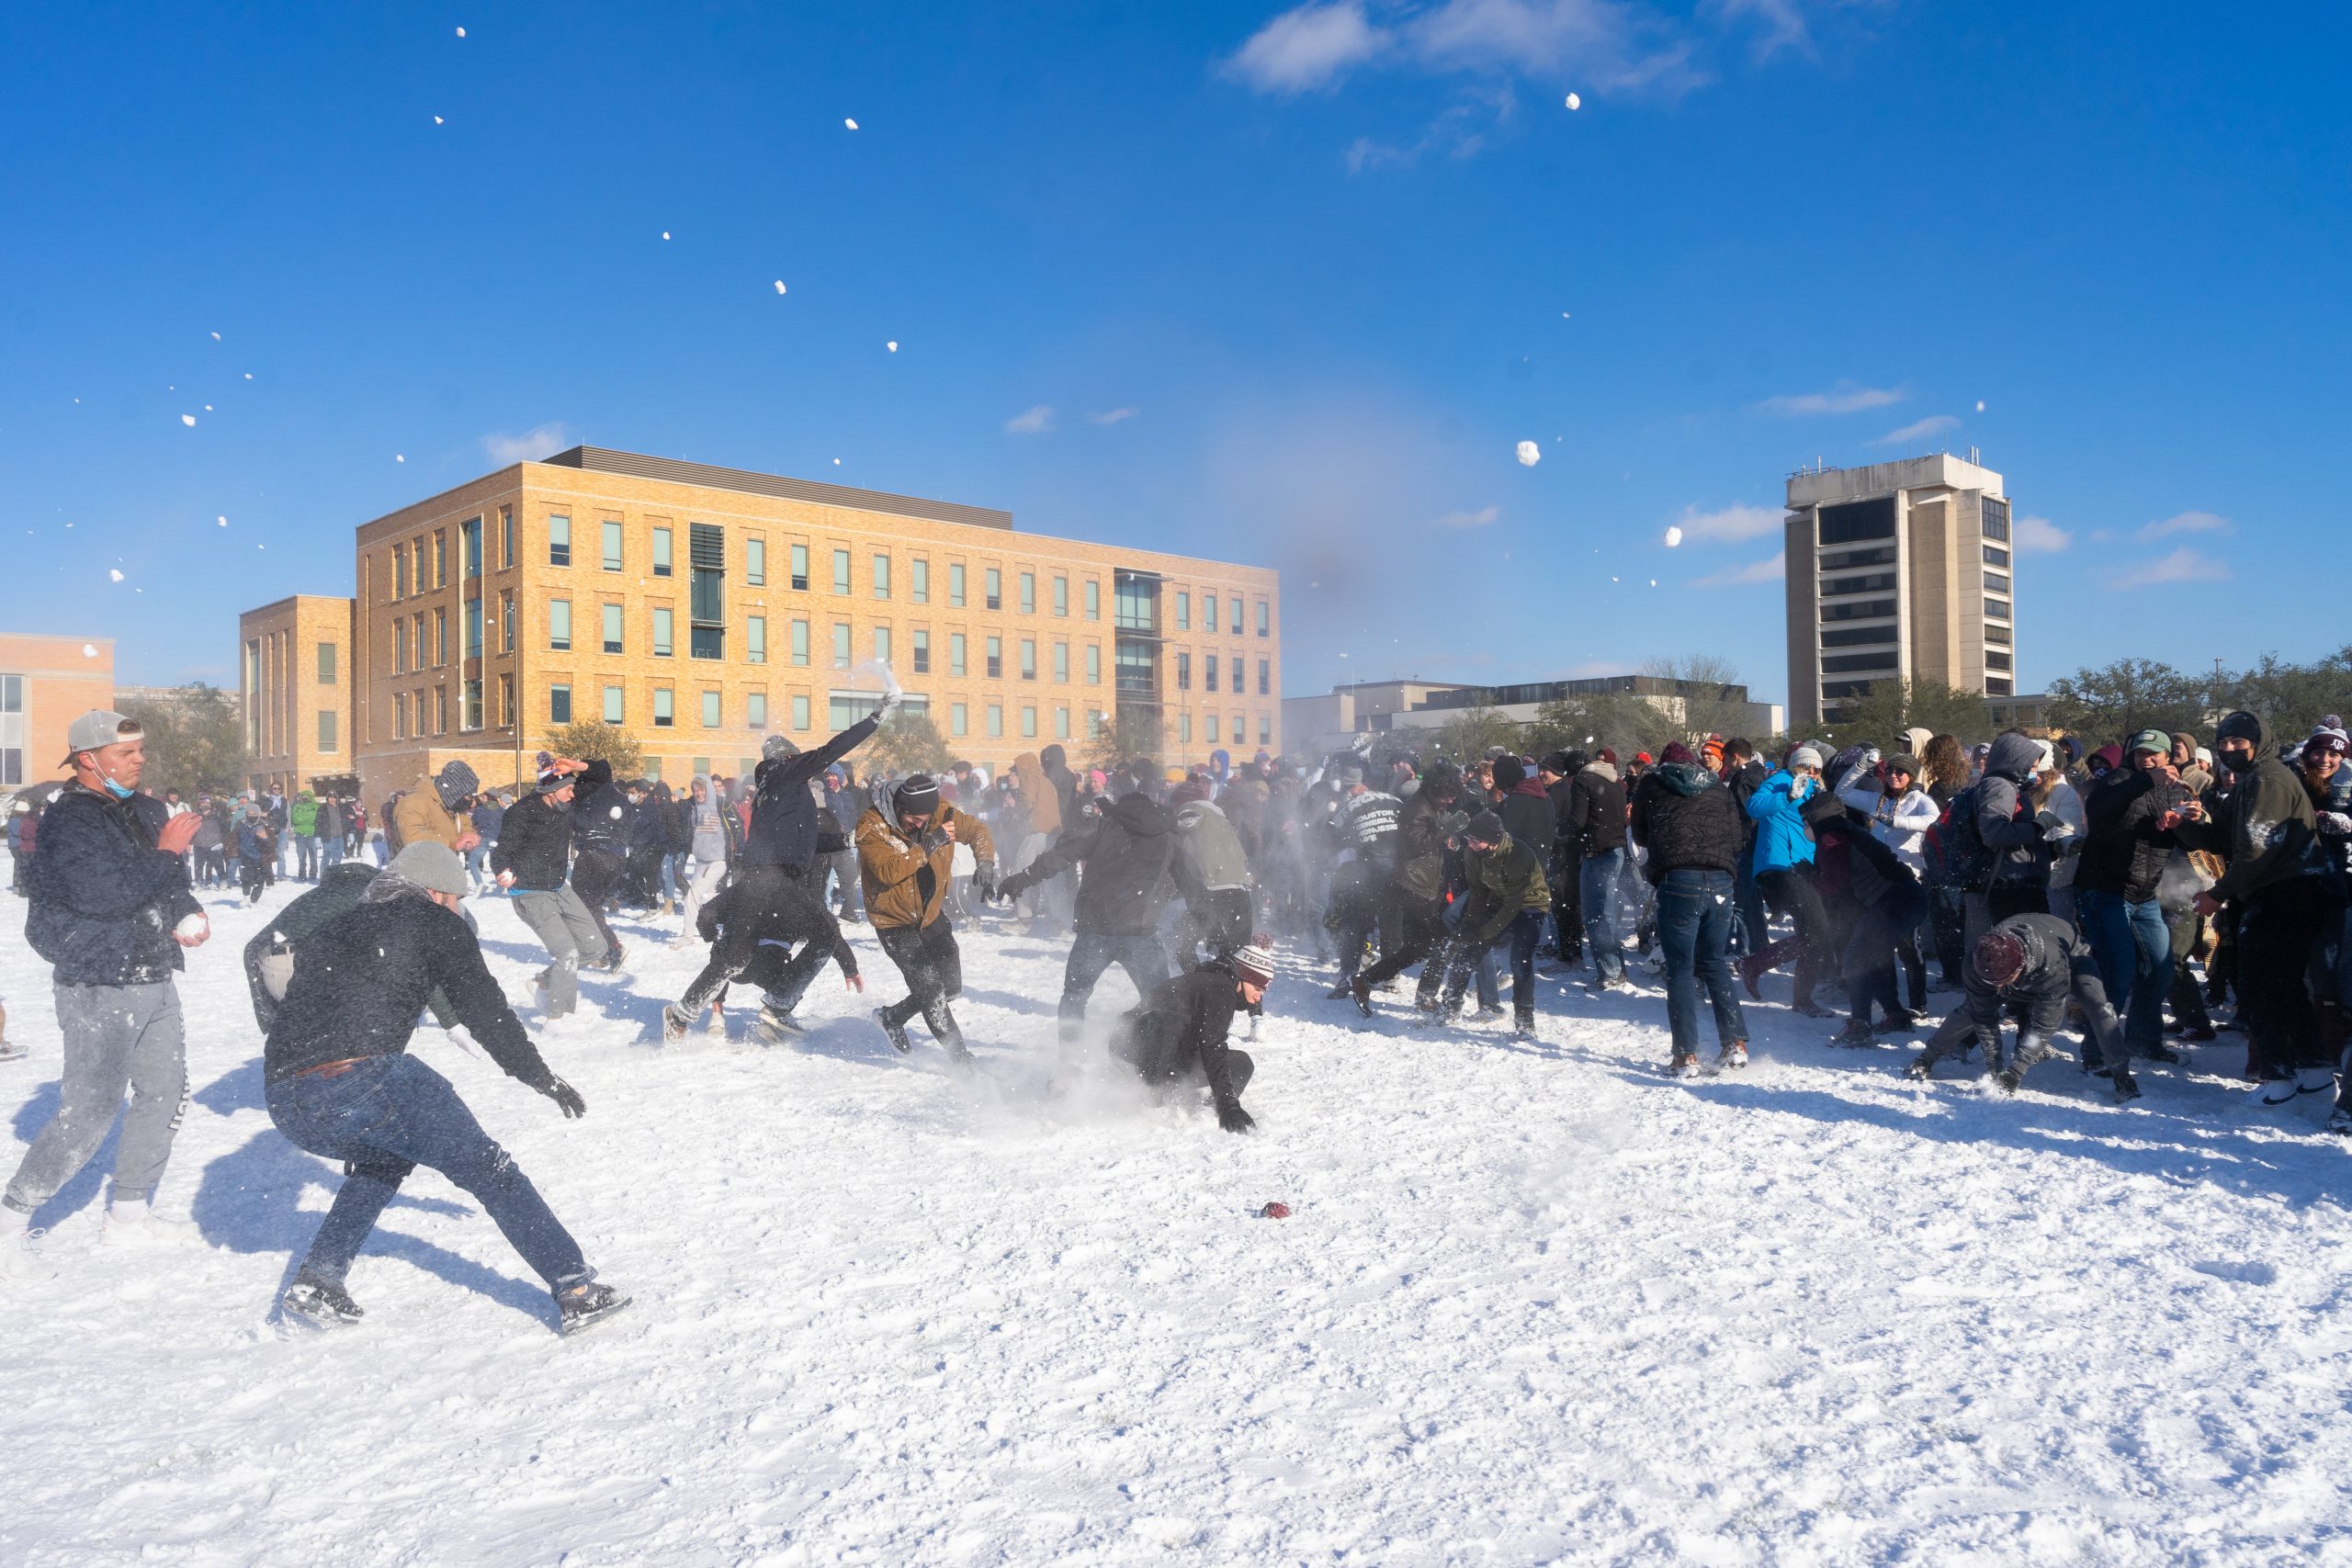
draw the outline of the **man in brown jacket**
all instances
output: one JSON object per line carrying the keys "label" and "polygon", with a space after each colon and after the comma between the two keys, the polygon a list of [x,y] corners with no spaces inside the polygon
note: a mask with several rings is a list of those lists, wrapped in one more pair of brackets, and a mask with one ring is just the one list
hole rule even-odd
{"label": "man in brown jacket", "polygon": [[994,896],[994,846],[985,824],[941,801],[937,784],[928,774],[915,773],[901,783],[887,803],[878,800],[860,818],[854,835],[865,908],[881,947],[898,966],[910,989],[906,999],[876,1010],[875,1016],[897,1051],[910,1051],[905,1023],[919,1011],[937,1042],[958,1062],[970,1058],[949,1005],[961,990],[960,953],[942,906],[953,880],[955,851],[959,842],[968,846],[976,859],[975,886],[984,902]]}
{"label": "man in brown jacket", "polygon": [[401,847],[422,842],[441,843],[462,856],[481,842],[469,819],[454,815],[459,805],[479,789],[479,777],[466,762],[454,760],[445,764],[437,774],[424,778],[403,793],[395,807],[392,824]]}

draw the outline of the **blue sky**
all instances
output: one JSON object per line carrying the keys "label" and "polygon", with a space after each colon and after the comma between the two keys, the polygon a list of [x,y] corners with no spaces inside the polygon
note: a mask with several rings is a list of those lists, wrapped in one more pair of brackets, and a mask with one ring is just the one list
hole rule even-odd
{"label": "blue sky", "polygon": [[124,680],[232,679],[236,611],[295,592],[348,592],[352,525],[499,465],[582,441],[1011,508],[1020,527],[1261,562],[1284,570],[1290,692],[1396,672],[1504,682],[1627,668],[1650,656],[1719,652],[1770,698],[1786,694],[1776,527],[1787,470],[1978,445],[2045,547],[2019,563],[2022,685],[2128,653],[2203,663],[2321,654],[2348,641],[2333,463],[2347,429],[2348,129],[2340,9],[1741,0],[1676,6],[1568,0],[1308,6],[95,7],[1,13],[0,460],[16,513],[0,570],[0,627],[115,637]]}

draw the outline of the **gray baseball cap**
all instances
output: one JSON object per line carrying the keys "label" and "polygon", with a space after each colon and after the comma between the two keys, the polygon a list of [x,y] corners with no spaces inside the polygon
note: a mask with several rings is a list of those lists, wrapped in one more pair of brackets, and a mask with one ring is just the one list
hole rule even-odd
{"label": "gray baseball cap", "polygon": [[463,863],[455,851],[436,841],[423,840],[406,845],[385,868],[428,890],[462,897],[469,889]]}
{"label": "gray baseball cap", "polygon": [[92,710],[73,720],[68,730],[68,752],[60,766],[71,766],[74,756],[82,751],[96,750],[115,743],[143,739],[143,731],[136,721],[115,710]]}

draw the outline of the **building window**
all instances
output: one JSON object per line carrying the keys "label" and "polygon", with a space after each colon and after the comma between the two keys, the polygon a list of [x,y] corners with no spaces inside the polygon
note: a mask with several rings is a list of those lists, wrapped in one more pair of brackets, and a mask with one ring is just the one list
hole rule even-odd
{"label": "building window", "polygon": [[548,602],[549,649],[556,651],[569,651],[572,645],[571,605],[569,600],[556,599]]}
{"label": "building window", "polygon": [[1054,711],[1055,734],[1057,739],[1070,739],[1070,728],[1069,709],[1065,706],[1057,706]]}
{"label": "building window", "polygon": [[465,602],[464,649],[466,659],[478,659],[482,656],[484,637],[484,604],[479,597]]}
{"label": "building window", "polygon": [[1987,618],[1995,621],[2007,622],[2011,619],[2010,608],[2007,603],[1990,598],[1984,598],[1984,614]]}
{"label": "building window", "polygon": [[332,710],[322,710],[317,716],[317,750],[322,753],[333,753],[337,750],[339,740],[337,730],[338,714]]}
{"label": "building window", "polygon": [[[1239,636],[1244,633],[1244,601],[1238,596],[1228,600],[1229,611],[1228,627],[1231,635]],[[1237,717],[1237,728],[1240,722]],[[1237,734],[1237,742],[1240,737]]]}
{"label": "building window", "polygon": [[2006,671],[2012,670],[2012,656],[2007,651],[1988,650],[1985,654],[1985,665],[1988,670]]}
{"label": "building window", "polygon": [[483,573],[482,518],[478,516],[460,525],[460,569],[465,580],[479,579]]}
{"label": "building window", "polygon": [[1057,641],[1053,646],[1053,680],[1059,683],[1068,683],[1069,677],[1069,645],[1065,641]]}
{"label": "building window", "polygon": [[811,701],[808,695],[802,694],[792,696],[792,728],[797,731],[806,731],[811,728]]}
{"label": "building window", "polygon": [[393,705],[392,738],[396,739],[407,738],[409,719],[409,698],[406,693],[394,694]]}
{"label": "building window", "polygon": [[1181,743],[1188,745],[1193,741],[1193,716],[1189,711],[1179,714],[1179,739]]}
{"label": "building window", "polygon": [[745,660],[750,664],[765,664],[767,657],[764,616],[756,615],[747,617]]}
{"label": "building window", "polygon": [[515,596],[513,590],[502,591],[500,601],[501,644],[503,652],[510,654],[515,650],[517,634],[515,610]]}
{"label": "building window", "polygon": [[435,577],[435,588],[446,587],[447,581],[447,554],[446,531],[436,531],[433,536]]}
{"label": "building window", "polygon": [[1983,586],[1985,592],[2008,594],[2011,589],[2010,579],[2006,573],[1988,570],[1983,573]]}
{"label": "building window", "polygon": [[405,547],[397,545],[392,549],[393,577],[392,599],[395,603],[408,595],[409,558]]}
{"label": "building window", "polygon": [[1174,625],[1177,629],[1188,631],[1191,627],[1191,595],[1189,591],[1179,591],[1175,595],[1175,611]]}
{"label": "building window", "polygon": [[890,557],[887,554],[876,553],[871,558],[871,594],[876,600],[888,600],[890,596]]}
{"label": "building window", "polygon": [[962,678],[967,674],[967,635],[960,633],[952,633],[949,641],[949,673],[951,677]]}
{"label": "building window", "polygon": [[719,691],[707,690],[701,694],[702,727],[711,729],[723,728],[722,694]]}
{"label": "building window", "polygon": [[1271,746],[1272,740],[1272,724],[1270,716],[1261,715],[1259,719],[1258,733],[1258,744],[1261,747]]}
{"label": "building window", "polygon": [[1896,529],[1896,502],[1893,496],[1818,508],[1819,545],[1826,546],[1894,537]]}
{"label": "building window", "polygon": [[1245,690],[1245,675],[1244,661],[1238,657],[1229,660],[1229,689],[1233,694],[1241,694]]}
{"label": "building window", "polygon": [[1271,603],[1263,600],[1256,602],[1256,635],[1261,637],[1269,637],[1271,634]]}
{"label": "building window", "polygon": [[1036,646],[1035,639],[1023,638],[1021,644],[1021,680],[1033,682],[1037,678]]}
{"label": "building window", "polygon": [[1846,601],[1832,604],[1825,604],[1820,610],[1821,620],[1827,621],[1856,620],[1892,618],[1896,615],[1896,603],[1894,599]]}
{"label": "building window", "polygon": [[499,682],[499,694],[500,706],[497,721],[503,727],[513,727],[517,721],[514,680],[511,674],[501,675]]}
{"label": "building window", "polygon": [[838,549],[833,552],[833,592],[839,595],[848,595],[851,591],[850,552],[845,549]]}
{"label": "building window", "polygon": [[955,703],[950,705],[950,735],[960,739],[968,733],[967,710],[967,704]]}
{"label": "building window", "polygon": [[1984,629],[1985,639],[1988,643],[2007,646],[2012,642],[2010,631],[2007,626],[1988,625]]}
{"label": "building window", "polygon": [[1035,705],[1024,705],[1021,708],[1021,733],[1023,738],[1035,738],[1037,731],[1037,711]]}
{"label": "building window", "polygon": [[571,687],[567,683],[555,683],[548,688],[549,702],[548,721],[552,726],[565,726],[572,722],[571,701]]}
{"label": "building window", "polygon": [[1156,632],[1159,586],[1157,579],[1126,574],[1118,579],[1114,587],[1114,623],[1118,629],[1146,632]]}
{"label": "building window", "polygon": [[1067,617],[1069,614],[1069,579],[1065,576],[1057,576],[1052,581],[1052,614],[1059,617]]}
{"label": "building window", "polygon": [[851,661],[851,627],[847,622],[836,622],[832,629],[832,668],[839,670],[849,669]]}
{"label": "building window", "polygon": [[433,688],[434,705],[434,735],[438,736],[448,734],[447,689],[445,685]]}
{"label": "building window", "polygon": [[406,620],[400,620],[393,623],[392,672],[398,674],[406,672],[408,642]]}
{"label": "building window", "polygon": [[1089,645],[1086,649],[1086,680],[1089,684],[1099,684],[1101,681],[1101,649],[1099,645]]}
{"label": "building window", "polygon": [[890,628],[886,626],[876,626],[873,633],[874,657],[876,661],[887,664],[891,657],[891,637]]}
{"label": "building window", "polygon": [[1257,665],[1257,694],[1262,696],[1271,695],[1271,661],[1266,660],[1259,660]]}
{"label": "building window", "polygon": [[658,578],[666,578],[673,575],[673,530],[666,526],[656,526],[651,531],[651,558],[652,575]]}
{"label": "building window", "polygon": [[435,663],[436,667],[445,666],[448,661],[448,655],[447,633],[447,614],[446,608],[436,608],[434,613],[434,635]]}
{"label": "building window", "polygon": [[1984,538],[2007,542],[2010,539],[2010,508],[2006,501],[1984,496],[1980,502],[1981,531]]}
{"label": "building window", "polygon": [[624,634],[623,627],[624,607],[616,604],[606,604],[602,606],[602,651],[607,654],[616,654],[624,651]]}
{"label": "building window", "polygon": [[1847,655],[1824,657],[1820,666],[1825,673],[1848,674],[1861,671],[1880,671],[1894,672],[1897,666],[1898,655],[1894,648]]}
{"label": "building window", "polygon": [[989,705],[985,710],[986,732],[989,738],[1001,738],[1003,732],[1002,707],[998,705]]}
{"label": "building window", "polygon": [[767,697],[764,692],[754,691],[746,694],[746,723],[748,728],[756,730],[765,729],[767,723]]}
{"label": "building window", "polygon": [[2007,570],[2010,563],[2008,551],[2005,548],[1989,545],[1982,546],[1983,558],[1986,565]]}
{"label": "building window", "polygon": [[993,611],[1001,609],[1001,573],[1000,569],[990,568],[984,571],[984,608]]}
{"label": "building window", "polygon": [[619,521],[606,520],[601,524],[603,570],[608,572],[621,572],[624,569],[623,525]]}
{"label": "building window", "polygon": [[1218,743],[1220,735],[1219,719],[1216,714],[1204,715],[1205,735],[1205,743],[1215,745]]}
{"label": "building window", "polygon": [[1897,585],[1897,574],[1891,572],[1828,578],[1821,583],[1821,592],[1825,597],[1866,592],[1883,592],[1894,591]]}
{"label": "building window", "polygon": [[1207,655],[1203,660],[1204,692],[1215,693],[1218,691],[1219,660],[1214,655]]}
{"label": "building window", "polygon": [[751,538],[746,542],[746,581],[748,586],[765,586],[765,551],[763,538]]}
{"label": "building window", "polygon": [[[1190,691],[1192,687],[1192,655],[1187,651],[1178,651],[1175,656],[1175,686],[1178,691]],[[1213,690],[1214,671],[1214,660],[1211,664]]]}
{"label": "building window", "polygon": [[949,604],[951,607],[963,607],[966,603],[966,567],[960,563],[951,563],[949,570]]}
{"label": "building window", "polygon": [[511,506],[502,506],[500,510],[501,569],[508,570],[516,565],[516,544],[514,513]]}
{"label": "building window", "polygon": [[910,562],[910,602],[917,604],[926,604],[929,600],[929,578],[927,558],[916,558]]}
{"label": "building window", "polygon": [[2005,696],[2013,695],[2013,684],[2010,679],[1987,676],[1985,682],[1987,695]]}
{"label": "building window", "polygon": [[624,688],[617,684],[607,684],[603,689],[603,721],[608,725],[617,726],[625,723],[625,709]]}
{"label": "building window", "polygon": [[652,655],[658,658],[670,658],[673,656],[673,609],[666,606],[658,606],[651,609]]}
{"label": "building window", "polygon": [[810,662],[810,640],[809,621],[797,617],[790,625],[790,661],[796,667],[808,667]]}
{"label": "building window", "polygon": [[568,568],[571,564],[571,529],[569,516],[552,515],[548,519],[548,563],[551,567]]}
{"label": "building window", "polygon": [[790,547],[791,589],[797,591],[808,591],[809,584],[809,567],[808,549],[807,546],[797,544]]}
{"label": "building window", "polygon": [[1218,597],[1213,593],[1204,593],[1202,597],[1203,628],[1206,633],[1215,634],[1218,632]]}
{"label": "building window", "polygon": [[695,660],[716,660],[725,659],[724,528],[717,525],[695,524],[690,525],[690,656]]}
{"label": "building window", "polygon": [[318,684],[333,687],[337,682],[337,647],[333,641],[326,641],[316,644],[316,668]]}
{"label": "building window", "polygon": [[1091,621],[1100,619],[1100,586],[1098,581],[1091,580],[1083,583],[1083,603],[1085,618]]}
{"label": "building window", "polygon": [[986,653],[985,674],[989,679],[1001,679],[1002,673],[1001,638],[991,635],[986,640]]}
{"label": "building window", "polygon": [[911,633],[912,670],[917,674],[928,673],[930,670],[930,653],[929,634],[926,629],[916,628]]}
{"label": "building window", "polygon": [[1895,643],[1898,639],[1897,627],[1890,626],[1825,629],[1820,634],[1820,645],[1825,649]]}
{"label": "building window", "polygon": [[1034,572],[1024,571],[1019,574],[1019,606],[1021,615],[1033,615],[1035,609],[1035,577]]}
{"label": "building window", "polygon": [[460,688],[460,705],[459,728],[465,731],[478,731],[484,728],[483,703],[483,682],[478,678],[465,680]]}

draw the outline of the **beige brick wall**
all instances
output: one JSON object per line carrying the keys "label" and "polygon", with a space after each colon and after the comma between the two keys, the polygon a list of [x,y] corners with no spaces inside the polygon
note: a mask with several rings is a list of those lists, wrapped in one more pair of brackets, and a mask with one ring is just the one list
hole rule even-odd
{"label": "beige brick wall", "polygon": [[[852,666],[875,656],[877,632],[887,633],[890,663],[910,693],[922,694],[953,752],[995,769],[1057,739],[1077,754],[1088,748],[1089,714],[1115,712],[1114,570],[1161,573],[1163,761],[1203,761],[1215,750],[1280,750],[1281,619],[1278,574],[1264,569],[566,467],[526,463],[362,526],[356,537],[361,679],[356,693],[364,799],[414,781],[430,759],[462,753],[486,781],[509,782],[546,741],[553,688],[568,686],[574,719],[601,717],[606,686],[619,687],[624,722],[665,778],[683,779],[702,761],[731,774],[777,732],[808,745],[831,733],[830,694],[854,684],[834,665],[835,626],[846,626]],[[690,658],[690,525],[723,527],[726,550],[725,659]],[[483,519],[483,575],[461,571],[463,525]],[[462,691],[469,679],[483,682],[483,728],[461,728]],[[467,601],[483,602],[483,656],[466,658]],[[550,563],[550,518],[570,520],[571,565]],[[620,525],[622,570],[604,570],[605,523]],[[671,576],[656,575],[652,554],[655,529],[671,529]],[[553,605],[570,605],[571,648],[551,647]],[[618,609],[622,651],[603,651],[605,606]],[[655,652],[655,611],[670,611],[671,653]],[[792,588],[793,547],[808,550],[808,588]],[[765,662],[749,659],[752,618],[764,620]],[[764,583],[749,581],[750,544],[765,547]],[[835,551],[848,552],[848,592],[835,592]],[[807,623],[807,663],[795,662],[794,623]],[[987,572],[1000,573],[1000,609],[986,608]],[[875,591],[876,556],[888,557],[888,597]],[[999,638],[1001,675],[987,675],[989,638]],[[1177,654],[1188,655],[1190,689],[1176,690]],[[964,604],[950,602],[954,567],[964,568]],[[704,725],[706,693],[717,694],[718,724]],[[928,671],[916,670],[917,633],[928,639]],[[954,637],[965,638],[964,673],[953,672]],[[766,699],[766,725],[752,724],[753,694]],[[1205,660],[1218,660],[1217,692],[1206,691]],[[1035,679],[1023,679],[1024,644],[1034,644]],[[916,601],[916,562],[927,569],[927,595]],[[657,694],[667,692],[671,721],[657,723]],[[1056,581],[1067,582],[1066,614],[1056,614]],[[1218,600],[1214,634],[1203,608],[1208,594]],[[507,518],[512,517],[514,565],[506,565]],[[1174,624],[1179,593],[1188,605],[1187,626]],[[1023,576],[1032,582],[1031,608],[1022,608]],[[1095,585],[1096,615],[1087,615],[1087,584]],[[1262,603],[1270,635],[1256,635]],[[1238,658],[1244,689],[1231,690]]]}
{"label": "beige brick wall", "polygon": [[297,595],[242,615],[239,630],[239,689],[248,751],[248,788],[278,788],[289,795],[315,786],[315,780],[345,780],[357,771],[352,714],[354,600],[344,597]]}
{"label": "beige brick wall", "polygon": [[62,765],[70,723],[85,712],[112,707],[115,700],[114,642],[109,638],[0,635],[0,675],[17,676],[17,712],[0,711],[0,750],[13,753],[14,777],[0,770],[0,790],[68,777],[71,770]]}

